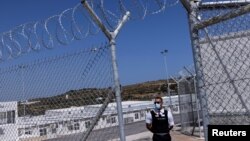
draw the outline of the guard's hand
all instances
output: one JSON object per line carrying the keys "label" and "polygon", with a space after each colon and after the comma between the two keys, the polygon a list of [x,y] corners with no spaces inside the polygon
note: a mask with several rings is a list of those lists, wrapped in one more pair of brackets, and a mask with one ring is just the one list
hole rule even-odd
{"label": "guard's hand", "polygon": [[173,126],[170,126],[169,129],[169,131],[173,129]]}

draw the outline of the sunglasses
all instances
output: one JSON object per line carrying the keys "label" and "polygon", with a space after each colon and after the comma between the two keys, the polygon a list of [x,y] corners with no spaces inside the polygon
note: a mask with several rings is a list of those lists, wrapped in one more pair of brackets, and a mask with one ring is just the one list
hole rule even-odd
{"label": "sunglasses", "polygon": [[161,102],[154,102],[154,104],[161,104]]}

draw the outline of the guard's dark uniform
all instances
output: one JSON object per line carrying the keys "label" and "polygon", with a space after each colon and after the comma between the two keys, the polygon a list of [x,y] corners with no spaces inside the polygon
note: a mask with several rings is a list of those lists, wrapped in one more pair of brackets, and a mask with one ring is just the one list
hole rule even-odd
{"label": "guard's dark uniform", "polygon": [[153,136],[153,141],[171,141],[171,137],[169,133],[169,128],[168,117],[167,113],[169,112],[166,110],[164,110],[164,113],[162,113],[158,114],[153,111],[151,111],[152,119],[152,132],[154,133]]}

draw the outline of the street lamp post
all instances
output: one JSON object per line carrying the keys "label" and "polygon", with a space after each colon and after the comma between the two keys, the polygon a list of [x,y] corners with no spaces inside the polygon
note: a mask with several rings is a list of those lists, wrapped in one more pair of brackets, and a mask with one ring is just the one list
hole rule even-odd
{"label": "street lamp post", "polygon": [[[25,90],[24,77],[24,72],[25,66],[23,65],[19,65],[19,68],[21,72],[20,71],[21,79],[21,88],[22,94],[21,92],[22,96],[23,98],[24,96],[24,99],[25,99]],[[26,105],[25,105],[27,101],[28,100],[24,100],[23,100],[23,115],[26,116]]]}
{"label": "street lamp post", "polygon": [[168,68],[167,65],[167,56],[168,50],[166,49],[162,51],[161,52],[162,56],[163,54],[164,59],[165,69],[167,77],[167,90],[169,98],[170,108],[172,111],[172,103],[170,91],[169,84]]}

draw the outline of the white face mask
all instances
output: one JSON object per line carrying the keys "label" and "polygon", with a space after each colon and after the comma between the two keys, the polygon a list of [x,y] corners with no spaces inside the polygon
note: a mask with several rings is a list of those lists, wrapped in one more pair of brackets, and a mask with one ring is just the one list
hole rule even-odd
{"label": "white face mask", "polygon": [[160,110],[161,106],[160,104],[156,103],[155,106],[156,109],[159,110]]}

